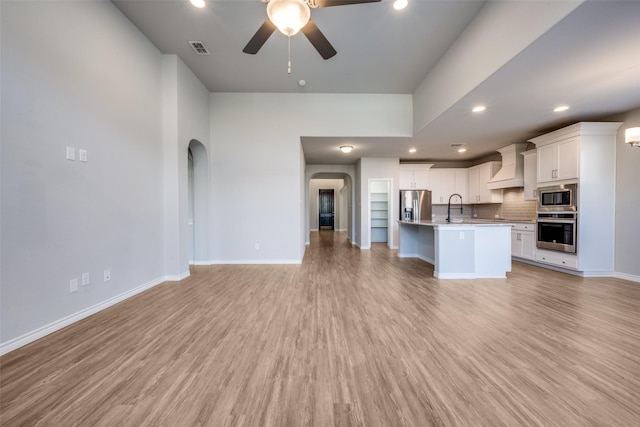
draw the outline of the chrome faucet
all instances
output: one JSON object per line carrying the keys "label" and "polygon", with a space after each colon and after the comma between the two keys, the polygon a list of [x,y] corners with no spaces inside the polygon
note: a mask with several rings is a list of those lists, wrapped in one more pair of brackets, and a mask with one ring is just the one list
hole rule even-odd
{"label": "chrome faucet", "polygon": [[457,193],[453,193],[449,198],[448,202],[447,217],[446,221],[449,223],[451,222],[451,200],[454,196],[458,196],[460,199],[460,214],[464,213],[463,212],[462,197],[461,195]]}

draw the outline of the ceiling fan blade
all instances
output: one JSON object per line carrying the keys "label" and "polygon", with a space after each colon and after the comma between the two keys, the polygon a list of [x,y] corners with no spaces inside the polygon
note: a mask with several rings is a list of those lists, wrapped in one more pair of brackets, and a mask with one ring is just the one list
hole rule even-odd
{"label": "ceiling fan blade", "polygon": [[337,52],[312,20],[309,21],[301,30],[303,33],[315,48],[322,57],[326,60],[334,56]]}
{"label": "ceiling fan blade", "polygon": [[244,48],[242,52],[249,54],[256,54],[276,29],[276,27],[268,18],[257,31],[251,39]]}
{"label": "ceiling fan blade", "polygon": [[320,8],[336,6],[342,6],[347,5],[369,3],[379,2],[382,0],[309,0],[310,7],[315,7]]}

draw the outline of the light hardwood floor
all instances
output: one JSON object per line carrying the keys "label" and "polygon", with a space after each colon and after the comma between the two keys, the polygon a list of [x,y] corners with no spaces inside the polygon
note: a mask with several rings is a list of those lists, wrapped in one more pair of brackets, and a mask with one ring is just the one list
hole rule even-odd
{"label": "light hardwood floor", "polygon": [[508,279],[462,280],[436,280],[431,265],[418,260],[400,259],[381,243],[363,252],[347,243],[345,233],[314,232],[302,265],[196,266],[187,280],[163,284],[1,358],[0,424],[7,426],[193,426],[525,426],[640,426],[640,284],[616,279],[580,278],[515,262]]}

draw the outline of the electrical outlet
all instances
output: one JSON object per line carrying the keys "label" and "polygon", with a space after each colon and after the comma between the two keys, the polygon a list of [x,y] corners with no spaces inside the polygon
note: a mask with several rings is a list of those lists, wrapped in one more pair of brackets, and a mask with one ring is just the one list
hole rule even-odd
{"label": "electrical outlet", "polygon": [[79,149],[78,153],[80,162],[87,162],[88,160],[88,154],[86,149]]}
{"label": "electrical outlet", "polygon": [[67,160],[75,161],[75,148],[73,147],[67,146],[66,149],[66,156]]}
{"label": "electrical outlet", "polygon": [[88,272],[82,274],[82,286],[86,286],[90,284],[90,276]]}
{"label": "electrical outlet", "polygon": [[106,269],[105,271],[104,269],[104,282],[110,281],[111,274],[110,273],[110,269]]}
{"label": "electrical outlet", "polygon": [[462,231],[460,231],[459,234],[459,238],[460,240],[464,240],[465,236],[465,233]]}
{"label": "electrical outlet", "polygon": [[73,293],[78,291],[78,280],[77,278],[75,279],[71,279],[70,282],[70,293]]}

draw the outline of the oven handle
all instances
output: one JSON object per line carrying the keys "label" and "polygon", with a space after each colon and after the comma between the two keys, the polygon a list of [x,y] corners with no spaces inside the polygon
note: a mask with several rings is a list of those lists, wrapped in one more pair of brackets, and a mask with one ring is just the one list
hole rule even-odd
{"label": "oven handle", "polygon": [[576,224],[578,220],[562,219],[551,219],[545,218],[543,219],[538,219],[537,223],[546,223],[565,224]]}

